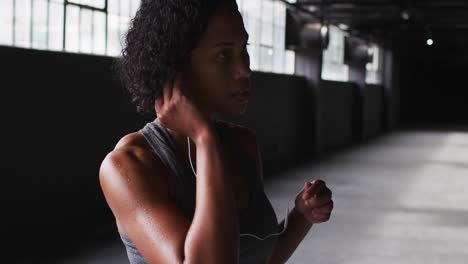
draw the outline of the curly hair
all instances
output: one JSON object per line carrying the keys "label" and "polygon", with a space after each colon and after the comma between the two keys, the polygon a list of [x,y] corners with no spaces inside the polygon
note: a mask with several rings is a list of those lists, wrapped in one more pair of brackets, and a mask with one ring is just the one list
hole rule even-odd
{"label": "curly hair", "polygon": [[236,0],[142,0],[135,16],[131,19],[129,28],[125,36],[124,46],[120,57],[116,58],[113,64],[114,77],[120,80],[125,92],[135,106],[138,113],[143,114],[155,114],[154,103],[156,98],[161,97],[163,84],[175,77],[177,66],[190,62],[190,53],[196,46],[202,34],[206,29],[211,18],[216,9],[222,4],[233,4],[237,10]]}

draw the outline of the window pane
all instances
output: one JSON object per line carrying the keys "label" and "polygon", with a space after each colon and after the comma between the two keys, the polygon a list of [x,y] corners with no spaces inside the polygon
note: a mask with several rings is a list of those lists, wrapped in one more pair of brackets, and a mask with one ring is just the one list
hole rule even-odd
{"label": "window pane", "polygon": [[274,4],[272,0],[262,0],[262,4],[261,11],[262,9],[261,15],[261,19],[265,22],[273,23],[274,8]]}
{"label": "window pane", "polygon": [[373,59],[372,62],[371,62],[366,65],[368,69],[368,70],[373,71],[378,71],[379,69],[379,50],[378,46],[374,45],[373,44],[370,48],[373,55]]}
{"label": "window pane", "polygon": [[74,6],[70,4],[67,8],[66,13],[67,11],[66,18],[66,51],[73,52],[78,52],[79,50],[79,33],[80,35],[79,28],[79,15],[80,17],[79,7]]}
{"label": "window pane", "polygon": [[261,25],[261,44],[269,46],[272,46],[273,44],[273,25],[272,23],[264,22]]}
{"label": "window pane", "polygon": [[241,11],[243,3],[243,0],[236,0],[239,10],[240,11]]}
{"label": "window pane", "polygon": [[80,52],[89,53],[93,52],[92,51],[93,35],[92,36],[93,24],[93,11],[83,8],[80,11],[80,24],[79,28],[80,34],[79,32],[80,46]]}
{"label": "window pane", "polygon": [[109,15],[108,20],[108,54],[112,56],[116,56],[120,55],[123,46],[124,40],[124,34],[126,34],[129,26],[130,18],[114,15]]}
{"label": "window pane", "polygon": [[247,0],[243,2],[243,13],[248,15],[251,16],[260,16],[258,13],[261,7],[260,4],[261,4],[260,0]]}
{"label": "window pane", "polygon": [[[287,69],[285,69],[286,58],[285,55],[284,42],[286,11],[286,5],[280,1],[272,0],[237,0],[243,19],[245,27],[250,36],[249,43],[251,44],[248,48],[251,58],[251,70],[271,71],[284,73]],[[292,66],[289,66],[289,72],[294,72],[294,52],[290,50],[288,59]]]}
{"label": "window pane", "polygon": [[293,51],[287,50],[285,52],[285,69],[284,73],[289,74],[294,74],[295,72],[295,54]]}
{"label": "window pane", "polygon": [[[69,0],[70,3],[74,3],[78,4],[85,5],[97,8],[104,8],[105,6],[105,0]],[[109,0],[109,2],[116,2],[116,0]]]}
{"label": "window pane", "polygon": [[379,65],[381,61],[380,56],[380,50],[378,46],[376,45],[372,45],[371,47],[373,54],[373,59],[371,63],[367,63],[366,66],[366,77],[365,82],[371,84],[380,84],[381,82],[381,71]]}
{"label": "window pane", "polygon": [[47,18],[48,6],[46,1],[37,1],[37,0],[33,2],[33,47],[39,49],[47,49]]}
{"label": "window pane", "polygon": [[274,47],[273,66],[273,72],[279,73],[283,73],[285,70],[284,58],[285,54],[285,50],[280,48]]}
{"label": "window pane", "polygon": [[0,45],[12,45],[13,43],[13,0],[2,0],[4,1],[0,1]]}
{"label": "window pane", "polygon": [[112,56],[118,56],[121,50],[119,43],[119,20],[117,15],[108,15],[108,46],[107,50],[108,54]]}
{"label": "window pane", "polygon": [[341,81],[348,81],[348,73],[349,69],[347,65],[341,65],[330,63],[324,63],[323,66],[322,74],[321,75],[322,79],[328,80]]}
{"label": "window pane", "polygon": [[130,5],[131,1],[129,0],[119,0],[120,4],[120,15],[122,16],[126,16],[130,17],[131,16],[130,9]]}
{"label": "window pane", "polygon": [[336,27],[331,25],[329,28],[329,34],[330,39],[328,47],[323,52],[323,54],[321,78],[326,80],[343,81],[348,81],[348,66],[344,64],[344,49],[345,33]]}
{"label": "window pane", "polygon": [[108,1],[108,13],[111,14],[117,15],[119,14],[120,6],[120,1],[114,0],[110,1]]}
{"label": "window pane", "polygon": [[93,27],[94,27],[93,48],[93,52],[96,54],[105,54],[105,26],[106,16],[104,12],[95,11],[94,13],[94,17],[93,19],[94,23]]}
{"label": "window pane", "polygon": [[48,48],[52,50],[63,50],[63,18],[64,20],[63,11],[63,4],[50,3],[50,7],[49,24],[49,39]]}
{"label": "window pane", "polygon": [[121,16],[120,19],[119,23],[120,27],[119,31],[120,33],[119,40],[121,44],[121,48],[122,46],[123,48],[124,38],[129,28],[130,19],[129,17],[125,17]]}
{"label": "window pane", "polygon": [[285,29],[284,27],[276,26],[274,28],[274,38],[275,38],[274,42],[274,46],[284,50],[285,48]]}
{"label": "window pane", "polygon": [[275,25],[274,30],[274,39],[275,37],[274,46],[274,56],[273,60],[274,66],[273,71],[279,73],[283,73],[284,71],[284,51],[285,51],[284,47],[285,29],[281,27]]}
{"label": "window pane", "polygon": [[140,0],[131,0],[131,8],[130,13],[132,18],[134,17],[140,5]]}
{"label": "window pane", "polygon": [[263,71],[267,72],[271,72],[273,67],[273,54],[274,52],[272,48],[271,47],[261,46],[260,47],[260,70]]}
{"label": "window pane", "polygon": [[30,33],[31,6],[31,0],[16,0],[15,15],[15,22],[16,26],[15,29],[15,41],[14,45],[16,46],[29,48],[31,46]]}
{"label": "window pane", "polygon": [[249,35],[249,43],[259,43],[259,32],[260,23],[258,23],[259,21],[252,16],[246,15],[245,14],[243,19],[244,21],[244,26]]}
{"label": "window pane", "polygon": [[253,70],[258,70],[259,68],[259,49],[259,45],[255,43],[250,44],[252,45],[247,46],[249,55],[250,55],[250,68]]}
{"label": "window pane", "polygon": [[275,11],[274,23],[279,26],[285,27],[286,21],[286,8],[285,4],[279,1],[275,1],[274,3]]}

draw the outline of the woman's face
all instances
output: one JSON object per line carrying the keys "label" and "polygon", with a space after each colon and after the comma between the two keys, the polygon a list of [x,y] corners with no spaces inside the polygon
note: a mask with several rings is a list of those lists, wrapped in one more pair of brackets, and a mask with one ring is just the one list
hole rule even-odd
{"label": "woman's face", "polygon": [[201,37],[197,46],[192,52],[191,61],[185,74],[189,88],[195,101],[204,113],[210,116],[214,112],[230,116],[236,116],[241,114],[245,111],[248,101],[232,95],[246,89],[250,89],[250,61],[247,49],[248,34],[245,29],[241,15],[238,10],[231,6],[222,5],[215,12],[206,30]]}

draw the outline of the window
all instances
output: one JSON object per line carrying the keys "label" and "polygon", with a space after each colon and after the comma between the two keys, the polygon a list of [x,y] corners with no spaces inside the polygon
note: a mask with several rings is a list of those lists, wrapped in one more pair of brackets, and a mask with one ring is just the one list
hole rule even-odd
{"label": "window", "polygon": [[286,11],[286,6],[282,1],[266,0],[237,0],[240,11],[243,17],[244,25],[250,36],[248,50],[250,57],[251,69],[259,71],[281,73],[290,74],[294,74],[295,54],[293,51],[285,50],[285,33]]}
{"label": "window", "polygon": [[[70,0],[67,2],[78,4],[85,5],[96,8],[101,8],[101,9],[105,8],[105,0]],[[116,2],[120,2],[118,1],[113,1]]]}
{"label": "window", "polygon": [[17,0],[1,0],[0,5],[0,45],[5,45],[37,49],[84,53],[114,56],[119,55],[122,48],[124,34],[129,27],[130,18],[134,16],[141,0]]}
{"label": "window", "polygon": [[346,82],[349,78],[349,68],[344,62],[345,35],[343,31],[336,27],[330,24],[329,29],[329,44],[327,48],[323,52],[322,67],[321,78],[325,80],[342,81]]}
{"label": "window", "polygon": [[[5,45],[46,50],[116,56],[120,55],[124,41],[123,37],[128,29],[130,20],[135,15],[141,0],[0,0],[0,45]],[[293,51],[285,50],[285,36],[286,6],[283,2],[274,0],[236,0],[243,18],[246,29],[250,36],[248,50],[251,57],[251,66],[252,70],[280,73],[294,74],[295,55]]]}
{"label": "window", "polygon": [[372,62],[366,64],[366,77],[365,82],[369,84],[381,84],[382,80],[382,73],[380,63],[381,65],[381,56],[380,52],[381,52],[378,46],[374,44],[370,47],[372,51],[373,57],[373,58]]}
{"label": "window", "polygon": [[13,43],[13,19],[14,15],[13,8],[13,0],[4,0],[0,1],[0,31],[1,29],[0,38],[0,45],[12,45]]}

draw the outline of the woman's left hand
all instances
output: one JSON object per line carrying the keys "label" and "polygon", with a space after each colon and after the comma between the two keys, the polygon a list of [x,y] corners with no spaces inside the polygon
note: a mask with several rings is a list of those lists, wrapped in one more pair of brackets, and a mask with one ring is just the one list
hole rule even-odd
{"label": "woman's left hand", "polygon": [[300,212],[310,223],[320,223],[325,222],[329,220],[334,203],[333,203],[331,190],[327,187],[324,181],[320,180],[315,180],[311,183],[310,181],[305,183],[303,191],[296,196],[295,203],[296,210]]}

